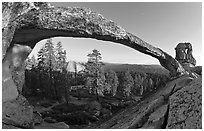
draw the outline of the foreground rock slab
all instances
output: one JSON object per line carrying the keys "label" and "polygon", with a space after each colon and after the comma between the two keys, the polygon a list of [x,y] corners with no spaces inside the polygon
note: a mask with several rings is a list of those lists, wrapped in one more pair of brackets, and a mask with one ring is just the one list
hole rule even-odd
{"label": "foreground rock slab", "polygon": [[42,124],[35,126],[34,125],[34,129],[69,129],[69,127],[66,123],[62,122],[56,123],[49,123],[43,122]]}
{"label": "foreground rock slab", "polygon": [[202,80],[203,79],[199,78],[197,79],[196,79],[190,83],[185,87],[179,90],[172,95],[170,97],[170,103],[169,116],[168,121],[167,128],[174,129],[191,129],[202,128],[202,85]]}
{"label": "foreground rock slab", "polygon": [[4,102],[2,106],[2,122],[5,124],[10,125],[21,128],[32,128],[33,120],[33,109],[28,103],[24,97],[20,97],[17,99],[12,101]]}

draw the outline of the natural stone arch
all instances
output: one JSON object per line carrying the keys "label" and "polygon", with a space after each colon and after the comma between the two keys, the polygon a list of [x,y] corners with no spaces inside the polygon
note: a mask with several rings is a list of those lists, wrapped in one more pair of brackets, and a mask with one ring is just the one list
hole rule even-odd
{"label": "natural stone arch", "polygon": [[[115,23],[111,21],[106,19],[101,15],[96,13],[89,9],[85,8],[69,8],[71,7],[63,8],[61,7],[57,8],[49,5],[45,3],[17,3],[3,3],[2,24],[2,75],[2,84],[3,92],[2,90],[3,100],[3,110],[2,119],[3,123],[18,125],[25,127],[29,127],[32,122],[32,110],[29,105],[24,105],[24,98],[20,97],[23,80],[20,76],[24,76],[23,71],[22,65],[24,61],[39,40],[57,36],[72,37],[79,37],[90,38],[118,43],[125,45],[146,54],[158,59],[163,67],[170,71],[172,76],[179,76],[187,73],[185,69],[181,66],[179,62],[163,51],[162,50],[151,45],[130,33],[127,32],[122,28]],[[15,114],[17,112],[20,114]],[[8,117],[8,115],[12,115]]]}
{"label": "natural stone arch", "polygon": [[[3,64],[2,68],[3,78],[3,87],[13,85],[10,83],[9,85],[5,82],[12,82],[12,76],[17,77],[19,76],[11,73],[14,71],[20,72],[23,70],[21,65],[34,47],[36,43],[43,39],[59,36],[66,37],[76,37],[91,38],[105,41],[109,41],[121,44],[132,48],[143,53],[151,56],[158,59],[163,67],[169,70],[172,76],[178,76],[182,75],[186,73],[185,69],[181,66],[179,62],[163,51],[162,50],[151,45],[132,34],[126,31],[121,27],[112,21],[108,20],[98,13],[94,12],[90,9],[84,8],[73,8],[69,7],[65,8],[61,7],[54,7],[46,3],[3,3],[3,26],[2,30],[3,32],[3,41],[2,39],[3,47],[2,52]],[[23,81],[16,84],[22,86]],[[21,92],[21,87],[17,89]]]}
{"label": "natural stone arch", "polygon": [[[119,26],[115,23],[111,21],[106,19],[101,15],[94,12],[90,9],[84,8],[73,8],[69,7],[65,8],[61,7],[54,7],[49,5],[45,3],[4,3],[5,7],[3,9],[3,17],[10,14],[9,22],[14,22],[7,24],[8,20],[6,21],[3,20],[3,34],[6,33],[4,30],[10,26],[14,28],[12,34],[14,34],[13,39],[7,41],[3,39],[3,45],[8,47],[10,41],[12,47],[14,43],[22,45],[27,45],[33,48],[37,42],[43,39],[52,37],[56,36],[75,37],[81,37],[98,39],[99,40],[110,41],[122,44],[149,55],[156,58],[160,61],[161,65],[171,72],[172,75],[176,76],[184,73],[185,71],[179,63],[173,58],[162,50],[151,45],[130,33],[126,32],[123,28]],[[5,48],[3,48],[3,57],[5,53]],[[11,9],[9,13],[8,11],[9,7]],[[8,24],[13,24],[12,26]]]}

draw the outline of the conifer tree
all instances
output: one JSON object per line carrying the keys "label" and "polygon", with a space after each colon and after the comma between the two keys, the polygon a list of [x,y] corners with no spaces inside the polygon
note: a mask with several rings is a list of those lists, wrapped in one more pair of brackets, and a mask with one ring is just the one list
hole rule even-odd
{"label": "conifer tree", "polygon": [[105,73],[106,81],[110,86],[111,88],[111,92],[113,96],[115,96],[117,92],[117,88],[119,83],[118,80],[118,78],[116,74],[113,70],[109,69],[111,70],[109,70]]}
{"label": "conifer tree", "polygon": [[66,50],[63,50],[63,47],[61,42],[58,42],[56,46],[56,57],[57,65],[57,69],[61,71],[65,70],[67,65],[66,58],[67,60],[66,55]]}
{"label": "conifer tree", "polygon": [[134,82],[129,70],[127,70],[124,75],[123,80],[122,86],[123,88],[123,94],[125,97],[129,97],[131,93],[131,90],[134,85]]}
{"label": "conifer tree", "polygon": [[105,91],[105,79],[104,72],[102,68],[103,63],[101,61],[102,59],[101,54],[98,50],[94,49],[91,53],[87,55],[88,57],[88,62],[86,64],[86,69],[88,77],[87,79],[87,83],[90,83],[88,84],[90,89],[91,89],[94,94],[99,95],[103,95],[104,89]]}
{"label": "conifer tree", "polygon": [[56,68],[56,60],[54,52],[54,45],[52,41],[52,39],[48,39],[43,47],[39,50],[38,55],[38,64],[39,74],[40,82],[40,86],[42,89],[45,95],[54,96],[56,97],[57,92],[56,87],[52,86],[54,85],[53,72]]}
{"label": "conifer tree", "polygon": [[37,57],[38,64],[38,68],[41,72],[42,71],[46,68],[46,51],[44,47],[44,45],[38,52]]}
{"label": "conifer tree", "polygon": [[45,48],[44,46],[46,53],[46,68],[50,71],[51,71],[55,70],[56,66],[56,60],[54,52],[54,45],[52,41],[52,39],[48,39],[45,44]]}

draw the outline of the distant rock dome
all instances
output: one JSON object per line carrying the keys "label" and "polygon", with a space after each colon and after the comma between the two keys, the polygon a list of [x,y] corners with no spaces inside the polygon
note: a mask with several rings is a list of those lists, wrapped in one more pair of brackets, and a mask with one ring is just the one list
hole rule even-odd
{"label": "distant rock dome", "polygon": [[74,61],[69,61],[67,67],[67,71],[70,72],[74,72],[75,73],[76,72],[77,73],[85,69],[85,67],[79,63]]}

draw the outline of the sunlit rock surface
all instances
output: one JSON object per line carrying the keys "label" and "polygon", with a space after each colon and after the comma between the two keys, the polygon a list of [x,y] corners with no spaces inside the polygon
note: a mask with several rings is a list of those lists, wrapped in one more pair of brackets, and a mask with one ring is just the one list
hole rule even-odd
{"label": "sunlit rock surface", "polygon": [[77,73],[85,69],[85,67],[79,63],[78,63],[74,61],[69,61],[67,66],[67,70],[68,72],[72,72]]}

